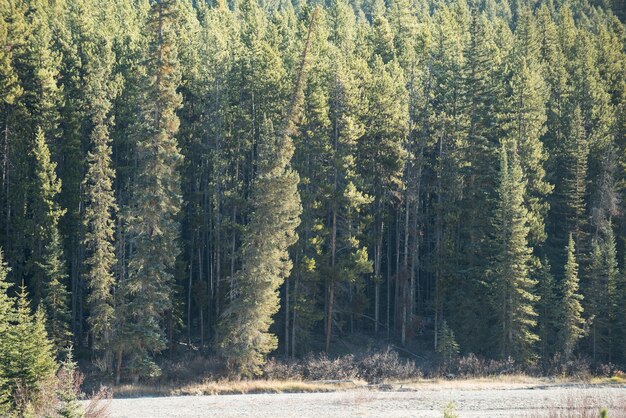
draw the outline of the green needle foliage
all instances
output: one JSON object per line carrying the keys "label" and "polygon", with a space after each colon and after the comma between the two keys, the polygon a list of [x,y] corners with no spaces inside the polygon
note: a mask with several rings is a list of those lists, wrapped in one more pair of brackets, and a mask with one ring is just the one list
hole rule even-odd
{"label": "green needle foliage", "polygon": [[41,240],[39,246],[43,246],[40,260],[35,260],[35,292],[43,290],[43,303],[47,316],[47,328],[57,350],[66,347],[70,341],[70,326],[69,293],[66,286],[67,277],[64,254],[58,224],[65,211],[58,205],[58,196],[61,190],[61,180],[56,177],[56,163],[52,162],[50,152],[45,140],[43,131],[39,128],[35,140],[35,147],[33,151],[36,163],[36,182],[37,198],[33,203],[33,220],[36,236]]}
{"label": "green needle foliage", "polygon": [[569,360],[575,348],[577,342],[584,334],[583,326],[585,322],[582,316],[583,310],[581,303],[583,296],[579,294],[578,264],[576,260],[574,239],[572,234],[570,234],[569,241],[567,248],[567,262],[565,266],[565,273],[562,294],[563,299],[562,318],[558,321],[561,327],[560,336],[562,350],[565,360]]}
{"label": "green needle foliage", "polygon": [[124,284],[123,295],[126,299],[126,323],[121,335],[124,352],[128,354],[128,367],[135,380],[142,376],[149,376],[159,373],[152,356],[165,348],[165,334],[162,321],[166,313],[172,309],[173,272],[178,250],[179,223],[177,217],[181,205],[179,168],[182,158],[175,135],[179,127],[179,119],[175,112],[181,105],[181,95],[176,91],[180,83],[180,74],[175,31],[179,7],[175,1],[161,1],[151,6],[147,24],[149,44],[146,59],[145,89],[142,93],[141,116],[137,127],[137,175],[134,181],[132,211],[128,228],[133,249],[128,265],[128,279]]}
{"label": "green needle foliage", "polygon": [[105,373],[115,373],[119,383],[157,375],[166,349],[173,360],[187,350],[200,355],[224,355],[234,373],[259,374],[266,358],[277,352],[289,357],[323,350],[331,355],[358,337],[398,344],[408,351],[437,351],[446,340],[444,328],[453,329],[461,353],[488,358],[510,357],[519,365],[540,363],[547,369],[578,356],[626,367],[625,271],[626,223],[622,208],[626,195],[626,60],[623,0],[532,1],[336,0],[313,4],[298,1],[86,0],[0,0],[0,243],[12,272],[7,282],[26,286],[32,307],[43,309],[48,334],[57,353],[72,345]]}
{"label": "green needle foliage", "polygon": [[535,332],[537,314],[533,306],[538,299],[533,292],[536,282],[530,275],[531,247],[527,244],[530,230],[528,212],[524,205],[524,198],[526,186],[518,156],[516,142],[502,146],[501,155],[500,183],[498,191],[499,201],[494,220],[495,241],[493,266],[491,272],[494,291],[492,295],[497,324],[496,331],[497,351],[501,358],[512,357],[526,362],[534,360],[534,345],[539,339]]}

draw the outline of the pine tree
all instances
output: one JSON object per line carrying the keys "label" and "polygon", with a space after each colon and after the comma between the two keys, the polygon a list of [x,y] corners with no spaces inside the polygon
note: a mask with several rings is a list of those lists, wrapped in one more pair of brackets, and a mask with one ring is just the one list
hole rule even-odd
{"label": "pine tree", "polygon": [[524,196],[526,184],[517,152],[516,142],[502,146],[501,159],[500,184],[498,190],[498,206],[494,220],[494,258],[491,270],[494,308],[497,313],[496,322],[497,348],[500,358],[512,357],[523,362],[532,361],[534,356],[534,345],[538,340],[535,330],[537,315],[534,308],[537,298],[533,293],[536,281],[531,278],[529,270],[532,248],[528,246],[529,222],[529,214],[524,205]]}
{"label": "pine tree", "polygon": [[300,114],[308,67],[307,55],[313,30],[319,10],[315,8],[311,14],[300,64],[297,71],[293,96],[282,129],[276,133],[270,120],[265,119],[259,150],[258,174],[253,183],[252,200],[253,210],[242,245],[242,269],[232,278],[230,303],[223,312],[220,324],[220,347],[230,367],[242,375],[259,375],[266,355],[277,347],[276,336],[268,332],[274,314],[279,310],[278,288],[291,272],[292,266],[288,250],[298,239],[296,230],[300,222],[302,207],[298,189],[299,175],[290,167],[294,151],[292,137],[295,131],[296,118]]}
{"label": "pine tree", "polygon": [[180,81],[180,70],[178,66],[175,25],[177,17],[177,6],[174,0],[164,0],[152,5],[147,25],[150,39],[146,65],[147,72],[146,83],[142,106],[142,118],[137,135],[137,174],[133,191],[133,203],[130,211],[129,238],[134,249],[128,264],[128,279],[122,291],[127,300],[126,309],[125,328],[122,332],[120,344],[128,355],[128,367],[135,381],[141,376],[149,376],[160,372],[151,356],[164,349],[166,341],[161,322],[165,313],[172,309],[173,270],[178,251],[179,223],[177,217],[180,207],[180,178],[178,170],[182,159],[175,136],[180,124],[175,111],[181,106],[181,98],[177,91]]}
{"label": "pine tree", "polygon": [[264,132],[259,164],[259,173],[254,185],[253,201],[254,211],[247,228],[242,249],[243,266],[233,279],[230,297],[232,301],[225,309],[220,323],[221,331],[221,339],[220,346],[229,363],[230,367],[243,375],[254,375],[260,373],[260,366],[265,362],[265,355],[277,347],[276,337],[268,332],[273,316],[279,308],[277,289],[289,274],[291,267],[287,249],[298,240],[295,230],[298,225],[301,206],[297,189],[298,175],[289,166],[293,149],[290,138],[286,137],[277,139],[270,122],[267,122]]}
{"label": "pine tree", "polygon": [[373,222],[374,233],[371,242],[374,253],[374,269],[373,273],[374,295],[374,327],[377,334],[380,322],[380,311],[381,301],[380,296],[381,284],[385,282],[382,274],[383,240],[388,206],[401,194],[404,186],[402,182],[406,158],[405,146],[408,127],[408,96],[402,72],[396,60],[385,64],[381,56],[375,55],[370,73],[366,75],[365,92],[367,110],[364,114],[365,133],[358,142],[357,161],[358,172],[365,184],[364,191],[374,199],[369,207]]}
{"label": "pine tree", "polygon": [[583,297],[578,292],[579,287],[578,270],[578,264],[576,260],[574,239],[572,234],[570,234],[569,241],[567,248],[567,262],[565,266],[565,275],[562,284],[562,315],[559,322],[560,326],[560,344],[565,361],[569,360],[575,348],[577,342],[584,334],[583,326],[585,322],[582,316],[583,310],[581,303]]}
{"label": "pine tree", "polygon": [[61,238],[58,227],[59,221],[66,211],[59,206],[57,199],[61,189],[61,182],[56,175],[56,163],[51,161],[50,152],[44,138],[43,130],[39,129],[36,135],[33,152],[36,164],[35,196],[32,207],[33,236],[42,241],[38,244],[43,247],[39,257],[30,261],[34,264],[34,290],[42,289],[43,295],[43,302],[47,315],[47,330],[57,350],[67,347],[71,336],[70,327],[69,293],[66,287],[67,276]]}

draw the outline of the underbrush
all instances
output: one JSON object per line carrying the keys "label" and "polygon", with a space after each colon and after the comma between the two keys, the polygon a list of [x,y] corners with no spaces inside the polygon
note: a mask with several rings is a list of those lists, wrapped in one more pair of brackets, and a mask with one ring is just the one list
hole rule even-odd
{"label": "underbrush", "polygon": [[423,377],[423,373],[416,365],[414,361],[400,358],[397,352],[387,348],[381,351],[370,352],[359,355],[350,354],[333,358],[325,354],[309,355],[300,360],[280,361],[272,358],[264,367],[264,377],[281,380],[290,379],[315,381],[326,380],[364,380],[369,383],[378,383],[384,381],[392,381],[418,379]]}
{"label": "underbrush", "polygon": [[[331,356],[324,354],[310,354],[298,359],[271,358],[264,366],[262,375],[251,379],[242,379],[226,370],[224,360],[216,356],[203,356],[194,351],[181,352],[173,359],[160,362],[162,373],[159,377],[144,380],[138,384],[124,384],[115,386],[115,396],[126,397],[213,394],[320,392],[343,390],[370,384],[403,384],[406,389],[429,384],[443,385],[477,386],[497,384],[537,384],[546,374],[541,369],[524,367],[511,360],[499,360],[487,359],[471,354],[454,359],[445,364],[439,363],[436,358],[423,358],[419,364],[413,359],[403,357],[392,347],[384,347],[360,353]],[[593,369],[585,359],[575,359],[567,363],[551,368],[550,382],[583,382],[607,384],[624,382],[625,375],[612,365],[599,366]],[[102,383],[109,384],[111,377],[93,374],[89,378],[86,390]]]}

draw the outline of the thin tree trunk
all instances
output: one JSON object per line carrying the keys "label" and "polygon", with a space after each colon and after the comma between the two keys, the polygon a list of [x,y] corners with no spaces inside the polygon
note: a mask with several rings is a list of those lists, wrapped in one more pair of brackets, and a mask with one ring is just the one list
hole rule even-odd
{"label": "thin tree trunk", "polygon": [[289,313],[290,305],[289,301],[290,299],[290,281],[288,277],[285,281],[285,319],[284,317],[285,325],[284,331],[285,333],[285,345],[284,350],[286,358],[289,356],[290,338],[289,331],[289,327],[290,311]]}
{"label": "thin tree trunk", "polygon": [[326,340],[325,351],[328,353],[330,349],[330,345],[332,334],[332,319],[333,315],[334,293],[335,283],[334,276],[335,272],[334,271],[336,259],[336,247],[337,225],[337,215],[336,208],[333,208],[332,219],[331,248],[331,277],[329,285],[328,307],[326,332]]}
{"label": "thin tree trunk", "polygon": [[379,331],[380,311],[380,276],[382,245],[383,232],[384,224],[382,220],[379,223],[377,240],[375,252],[375,267],[374,271],[375,279],[375,313],[374,318],[375,322],[374,327],[375,327],[374,332],[377,336]]}
{"label": "thin tree trunk", "polygon": [[187,308],[187,328],[188,348],[191,348],[191,312],[192,296],[193,274],[193,256],[195,251],[194,248],[194,238],[195,234],[192,233],[191,241],[190,246],[189,274],[188,283]]}

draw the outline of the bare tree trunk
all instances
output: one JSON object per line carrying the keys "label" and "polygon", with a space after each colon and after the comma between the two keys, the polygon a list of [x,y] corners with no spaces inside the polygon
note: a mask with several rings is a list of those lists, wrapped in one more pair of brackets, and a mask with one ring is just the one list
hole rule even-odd
{"label": "bare tree trunk", "polygon": [[[198,303],[198,309],[200,324],[200,350],[202,351],[204,347],[204,317],[203,319],[204,314],[203,303]],[[202,248],[198,248],[198,274],[199,282],[202,283],[203,281],[203,269],[202,252]],[[209,305],[209,299],[207,299],[207,305]]]}
{"label": "bare tree trunk", "polygon": [[285,319],[284,317],[285,325],[284,331],[285,333],[285,344],[284,351],[287,358],[289,355],[289,347],[290,342],[289,327],[290,311],[289,313],[290,305],[289,301],[290,297],[290,280],[288,277],[285,281]]}
{"label": "bare tree trunk", "polygon": [[[292,316],[291,343],[291,356],[295,358],[296,340],[296,328],[297,310],[296,303],[298,295],[299,279],[299,274],[294,275],[294,292],[293,299],[294,301],[292,310],[293,310]],[[296,254],[296,265],[298,265],[298,254]]]}
{"label": "bare tree trunk", "polygon": [[191,348],[191,312],[192,296],[193,274],[193,256],[195,251],[194,248],[194,240],[195,234],[192,233],[191,241],[190,246],[189,274],[188,283],[187,308],[187,328],[188,348]]}
{"label": "bare tree trunk", "polygon": [[[334,277],[331,277],[329,285],[328,307],[326,333],[326,340],[325,351],[328,353],[330,349],[330,345],[332,334],[332,320],[333,314],[334,294],[335,284]],[[334,276],[334,271],[336,259],[336,247],[337,225],[337,215],[336,208],[333,208],[332,219],[331,249],[331,271]]]}
{"label": "bare tree trunk", "polygon": [[374,327],[374,332],[376,336],[379,332],[380,310],[380,276],[382,245],[384,223],[381,218],[381,221],[379,222],[378,231],[378,235],[375,250],[374,274],[375,284],[375,313],[374,318],[375,322]]}
{"label": "bare tree trunk", "polygon": [[123,356],[123,352],[121,348],[119,348],[117,353],[117,357],[116,376],[116,385],[120,385],[121,375],[122,362]]}

